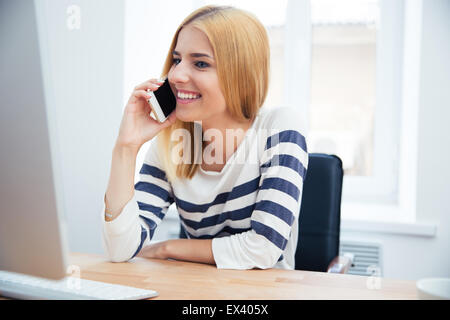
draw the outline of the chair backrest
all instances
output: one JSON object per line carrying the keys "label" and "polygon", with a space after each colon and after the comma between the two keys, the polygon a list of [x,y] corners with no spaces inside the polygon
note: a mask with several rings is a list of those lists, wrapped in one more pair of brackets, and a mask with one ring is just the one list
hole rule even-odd
{"label": "chair backrest", "polygon": [[306,177],[304,181],[302,199],[299,220],[299,232],[296,252],[295,257],[295,269],[300,270],[317,271],[326,272],[331,261],[339,254],[340,220],[340,216],[343,176],[342,162],[340,158],[334,155],[330,155],[318,153],[310,153]]}

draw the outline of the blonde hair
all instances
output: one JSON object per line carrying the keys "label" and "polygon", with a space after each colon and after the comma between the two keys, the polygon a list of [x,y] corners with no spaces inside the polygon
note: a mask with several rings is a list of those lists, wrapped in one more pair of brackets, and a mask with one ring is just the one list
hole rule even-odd
{"label": "blonde hair", "polygon": [[[268,91],[270,52],[268,37],[264,27],[257,18],[245,11],[236,8],[225,6],[205,6],[191,13],[181,24],[176,31],[171,44],[163,69],[162,76],[167,76],[173,64],[173,52],[176,46],[179,33],[183,27],[189,25],[197,28],[205,33],[212,47],[216,63],[219,82],[229,113],[238,121],[249,120],[253,121],[264,102]],[[198,123],[192,122],[184,122],[177,119],[174,124],[161,131],[157,136],[158,146],[158,151],[161,156],[168,180],[172,182],[178,178],[192,178],[198,169],[199,163],[198,157],[202,154],[202,141],[195,132],[198,128]],[[178,129],[186,129],[189,133],[190,141],[185,141],[182,153],[190,147],[190,161],[184,161],[176,164],[171,157],[172,148],[177,142],[172,140],[172,133]]]}

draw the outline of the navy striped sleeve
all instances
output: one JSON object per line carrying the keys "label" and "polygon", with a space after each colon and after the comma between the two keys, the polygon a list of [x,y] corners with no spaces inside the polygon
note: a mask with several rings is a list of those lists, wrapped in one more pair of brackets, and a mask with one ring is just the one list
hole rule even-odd
{"label": "navy striped sleeve", "polygon": [[134,195],[125,205],[119,215],[111,221],[106,221],[104,217],[105,213],[105,203],[102,210],[103,228],[103,242],[108,255],[113,262],[120,262],[127,261],[137,255],[150,241],[154,235],[158,226],[164,218],[171,204],[174,203],[174,198],[172,186],[168,180],[164,170],[164,166],[159,157],[156,139],[153,139],[150,143],[139,172],[139,178],[137,182],[134,186]]}
{"label": "navy striped sleeve", "polygon": [[139,217],[142,229],[140,243],[137,252],[132,256],[135,256],[152,238],[158,225],[162,222],[169,207],[174,202],[174,198],[172,188],[162,167],[157,154],[157,143],[151,144],[139,173],[139,181],[134,185],[135,197],[139,211]]}
{"label": "navy striped sleeve", "polygon": [[306,175],[308,157],[307,152],[306,141],[303,135],[299,131],[290,129],[288,130],[282,130],[269,136],[266,142],[265,149],[261,158],[261,184],[258,193],[255,207],[252,215],[251,224],[253,230],[258,234],[263,236],[275,247],[279,249],[279,255],[285,249],[291,233],[291,226],[298,217],[303,187],[303,180]]}

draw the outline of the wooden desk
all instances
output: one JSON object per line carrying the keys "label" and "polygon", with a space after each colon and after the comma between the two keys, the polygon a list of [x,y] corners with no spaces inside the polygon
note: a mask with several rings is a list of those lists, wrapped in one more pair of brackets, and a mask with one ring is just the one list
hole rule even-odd
{"label": "wooden desk", "polygon": [[111,263],[102,255],[82,254],[75,253],[70,255],[70,263],[80,267],[81,273],[81,278],[156,290],[160,295],[154,299],[223,300],[249,300],[332,299],[417,299],[415,281],[410,281],[378,278],[378,282],[373,278],[352,275],[332,274],[317,272],[282,270],[278,269],[258,270],[228,270],[218,269],[214,266],[194,263],[153,259],[135,258],[125,263]]}

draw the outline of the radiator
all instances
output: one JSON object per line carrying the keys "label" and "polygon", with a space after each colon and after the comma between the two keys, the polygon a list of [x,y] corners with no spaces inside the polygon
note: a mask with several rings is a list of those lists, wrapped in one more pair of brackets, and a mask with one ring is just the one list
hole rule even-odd
{"label": "radiator", "polygon": [[352,265],[347,273],[349,274],[367,276],[375,276],[382,277],[381,250],[381,244],[372,242],[350,241],[341,240],[340,245],[340,251],[339,256],[348,255],[353,258]]}

